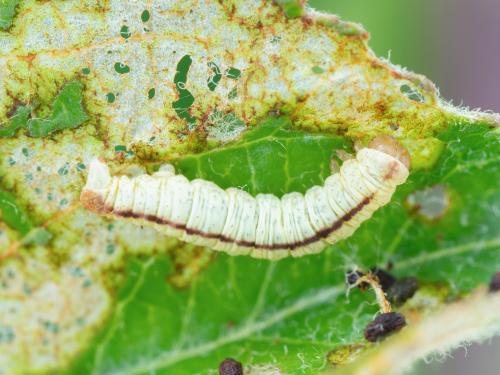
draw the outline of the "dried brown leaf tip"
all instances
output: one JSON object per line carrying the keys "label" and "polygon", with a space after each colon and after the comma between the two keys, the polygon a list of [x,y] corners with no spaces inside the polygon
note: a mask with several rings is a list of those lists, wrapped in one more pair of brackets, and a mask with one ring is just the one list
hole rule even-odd
{"label": "dried brown leaf tip", "polygon": [[500,290],[500,271],[497,271],[490,282],[489,287],[489,291],[493,293],[495,292],[499,292]]}
{"label": "dried brown leaf tip", "polygon": [[389,312],[380,314],[371,322],[365,327],[364,335],[367,340],[371,342],[375,342],[380,341],[389,335],[394,333],[406,326],[406,322],[405,318],[402,314],[395,312]]}
{"label": "dried brown leaf tip", "polygon": [[241,363],[231,358],[226,358],[219,366],[219,375],[243,375],[243,368]]}

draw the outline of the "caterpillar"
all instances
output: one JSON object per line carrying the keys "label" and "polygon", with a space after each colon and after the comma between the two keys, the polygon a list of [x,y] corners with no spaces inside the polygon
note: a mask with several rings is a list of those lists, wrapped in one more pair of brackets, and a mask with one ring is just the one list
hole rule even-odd
{"label": "caterpillar", "polygon": [[313,186],[303,195],[297,192],[288,193],[280,198],[270,194],[259,194],[255,197],[241,189],[231,188],[224,190],[212,182],[201,179],[189,180],[182,175],[176,175],[173,166],[168,164],[152,175],[146,174],[134,177],[120,176],[112,177],[106,164],[98,159],[91,161],[86,184],[81,194],[80,200],[85,208],[98,214],[133,219],[152,224],[157,230],[186,242],[237,255],[247,254],[257,258],[279,259],[288,256],[299,256],[318,252],[327,246],[348,237],[379,208],[389,202],[397,186],[407,179],[409,172],[409,156],[399,143],[386,135],[375,139],[369,146],[358,151],[355,158],[345,161],[338,172],[329,176],[322,186]]}

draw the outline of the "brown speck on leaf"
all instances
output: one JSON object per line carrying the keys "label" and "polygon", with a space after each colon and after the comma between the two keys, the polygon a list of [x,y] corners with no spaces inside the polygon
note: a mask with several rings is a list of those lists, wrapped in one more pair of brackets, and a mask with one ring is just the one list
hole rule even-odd
{"label": "brown speck on leaf", "polygon": [[6,113],[6,117],[9,118],[13,117],[17,111],[18,108],[24,104],[17,99],[15,97],[14,100],[13,105],[12,105],[10,110]]}
{"label": "brown speck on leaf", "polygon": [[500,271],[497,271],[492,278],[490,283],[489,286],[489,291],[493,293],[495,292],[499,292],[500,290]]}
{"label": "brown speck on leaf", "polygon": [[403,315],[399,313],[395,312],[389,312],[380,314],[371,322],[365,327],[364,335],[367,340],[371,342],[375,342],[380,341],[389,335],[394,333],[406,326],[406,321]]}
{"label": "brown speck on leaf", "polygon": [[231,358],[226,358],[219,366],[219,375],[243,375],[243,368],[241,363]]}
{"label": "brown speck on leaf", "polygon": [[354,344],[352,345],[343,345],[336,348],[328,353],[326,357],[329,363],[335,367],[339,367],[348,363],[351,363],[362,351],[366,347],[365,344]]}
{"label": "brown speck on leaf", "polygon": [[314,22],[314,19],[311,17],[306,15],[302,17],[301,18],[302,22],[306,29],[312,26]]}
{"label": "brown speck on leaf", "polygon": [[374,104],[375,109],[380,116],[382,116],[386,115],[387,109],[388,111],[386,103],[383,101],[378,101],[378,102]]}

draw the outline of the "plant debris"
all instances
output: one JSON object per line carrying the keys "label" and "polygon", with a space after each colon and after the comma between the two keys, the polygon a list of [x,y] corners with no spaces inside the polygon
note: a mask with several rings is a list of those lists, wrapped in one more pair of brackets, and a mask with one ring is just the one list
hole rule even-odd
{"label": "plant debris", "polygon": [[241,363],[231,358],[226,358],[219,366],[219,375],[243,375],[243,368]]}
{"label": "plant debris", "polygon": [[500,291],[500,271],[499,271],[495,273],[490,282],[489,287],[489,291],[493,293],[496,292]]}
{"label": "plant debris", "polygon": [[419,286],[418,280],[414,277],[406,277],[397,280],[386,292],[388,298],[391,303],[398,304],[402,304],[412,297],[416,292],[418,290]]}
{"label": "plant debris", "polygon": [[371,342],[375,342],[380,341],[389,335],[394,333],[406,326],[406,321],[405,317],[401,314],[396,312],[389,312],[380,314],[371,322],[365,327],[364,335],[367,340]]}

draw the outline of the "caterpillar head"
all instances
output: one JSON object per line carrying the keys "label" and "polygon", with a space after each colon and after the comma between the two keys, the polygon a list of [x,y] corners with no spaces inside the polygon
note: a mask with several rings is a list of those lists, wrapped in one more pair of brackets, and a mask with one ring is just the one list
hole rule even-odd
{"label": "caterpillar head", "polygon": [[388,135],[379,135],[372,140],[369,144],[368,147],[385,153],[392,156],[397,159],[409,169],[411,164],[411,159],[409,153],[405,147],[398,141],[394,138]]}

